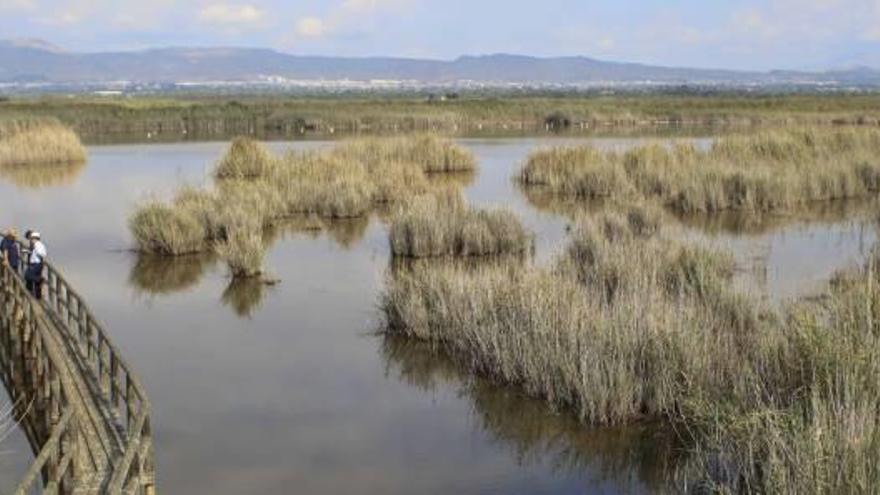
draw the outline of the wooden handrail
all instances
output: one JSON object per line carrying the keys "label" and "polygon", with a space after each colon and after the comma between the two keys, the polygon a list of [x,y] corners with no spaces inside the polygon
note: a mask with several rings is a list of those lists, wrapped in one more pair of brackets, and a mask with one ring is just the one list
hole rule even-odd
{"label": "wooden handrail", "polygon": [[53,265],[44,262],[45,272],[44,298],[39,302],[27,289],[23,281],[24,271],[21,267],[17,272],[4,265],[0,269],[3,285],[0,290],[6,290],[14,305],[23,307],[31,333],[37,336],[31,340],[38,359],[45,360],[40,366],[47,368],[49,400],[54,402],[50,412],[54,418],[67,417],[66,422],[52,425],[50,438],[42,446],[39,454],[18,489],[23,493],[29,493],[37,477],[34,472],[43,474],[44,490],[51,492],[64,488],[68,474],[79,468],[76,456],[60,449],[58,437],[78,437],[76,412],[67,404],[67,393],[55,375],[64,366],[55,354],[59,351],[49,335],[56,334],[75,357],[72,362],[77,370],[69,370],[85,377],[97,406],[108,413],[101,415],[115,433],[118,443],[110,449],[112,472],[103,494],[142,493],[149,495],[154,494],[153,453],[150,422],[150,404],[142,385],[82,298],[70,285]]}
{"label": "wooden handrail", "polygon": [[[53,428],[52,433],[37,457],[26,472],[15,491],[15,495],[26,495],[30,493],[46,468],[52,457],[67,458],[63,465],[46,483],[59,483],[63,481],[70,469],[74,456],[64,450],[63,437],[75,428],[70,427],[74,419],[73,409],[68,408],[57,425]],[[76,442],[69,442],[74,447]]]}

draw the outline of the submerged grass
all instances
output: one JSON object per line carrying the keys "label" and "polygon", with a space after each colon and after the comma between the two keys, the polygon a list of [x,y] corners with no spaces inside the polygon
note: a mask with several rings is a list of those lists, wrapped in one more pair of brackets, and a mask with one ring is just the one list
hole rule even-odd
{"label": "submerged grass", "polygon": [[75,132],[54,119],[12,119],[10,120],[0,120],[0,166],[21,166],[35,164],[42,165],[49,164],[85,162],[86,157],[86,151]]}
{"label": "submerged grass", "polygon": [[532,238],[518,218],[510,211],[501,209],[495,210],[478,209],[467,205],[457,190],[453,189],[445,193],[419,196],[405,203],[392,219],[389,235],[392,256],[418,258],[449,256],[480,256],[523,253],[530,249]]}
{"label": "submerged grass", "polygon": [[814,128],[810,129],[766,131],[743,136],[722,137],[704,151],[690,144],[661,145],[656,143],[637,147],[626,152],[602,151],[589,146],[544,150],[532,154],[518,176],[522,184],[565,195],[591,199],[599,197],[627,198],[641,196],[658,200],[663,204],[683,213],[739,210],[760,212],[793,209],[814,202],[876,195],[880,189],[880,130],[868,128]]}

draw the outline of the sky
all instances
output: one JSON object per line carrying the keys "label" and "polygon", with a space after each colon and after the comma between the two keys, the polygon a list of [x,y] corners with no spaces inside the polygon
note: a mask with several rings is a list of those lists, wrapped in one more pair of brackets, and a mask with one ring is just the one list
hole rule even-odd
{"label": "sky", "polygon": [[880,0],[527,0],[248,0],[241,2],[217,0],[159,0],[137,1],[97,0],[0,0],[0,38],[39,38],[73,51],[116,51],[172,46],[239,46],[271,48],[294,54],[350,56],[394,56],[441,59],[451,59],[463,55],[507,53],[541,56],[580,55],[609,60],[640,62],[660,65],[744,69],[824,69],[865,65],[880,67]]}

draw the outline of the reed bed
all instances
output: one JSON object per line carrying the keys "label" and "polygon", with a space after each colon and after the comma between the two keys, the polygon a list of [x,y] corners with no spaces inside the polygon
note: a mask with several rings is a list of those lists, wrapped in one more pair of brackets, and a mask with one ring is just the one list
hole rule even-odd
{"label": "reed bed", "polygon": [[552,267],[536,267],[514,262],[465,268],[449,263],[396,273],[390,280],[382,303],[390,331],[441,343],[464,364],[503,382],[521,384],[530,395],[546,398],[554,406],[571,406],[580,417],[591,422],[613,424],[675,411],[684,376],[705,380],[707,389],[726,390],[735,380],[739,354],[734,331],[726,335],[720,330],[731,324],[744,334],[758,331],[759,321],[748,306],[742,305],[724,290],[730,274],[730,259],[702,249],[680,246],[644,228],[644,213],[636,212],[627,216],[612,216],[582,225],[567,253]]}
{"label": "reed bed", "polygon": [[703,95],[681,94],[635,94],[640,92],[606,96],[596,92],[564,94],[516,91],[466,92],[456,99],[443,102],[429,102],[423,96],[386,94],[381,96],[364,94],[339,97],[296,97],[241,95],[205,98],[201,96],[167,98],[139,97],[108,100],[89,96],[29,99],[16,98],[0,106],[0,114],[55,117],[72,126],[82,135],[102,139],[112,135],[124,139],[179,139],[183,136],[213,139],[249,133],[259,136],[299,136],[304,134],[418,132],[441,130],[445,132],[502,132],[543,131],[547,128],[563,128],[567,122],[574,129],[611,130],[616,133],[641,127],[668,128],[672,126],[773,126],[846,124],[877,125],[880,120],[880,100],[875,93],[794,95],[737,93]]}
{"label": "reed bed", "polygon": [[863,269],[835,277],[825,297],[819,300],[796,302],[785,310],[785,317],[774,329],[775,343],[762,361],[744,361],[743,372],[748,373],[750,386],[737,401],[717,402],[695,395],[684,413],[701,440],[690,479],[690,484],[733,493],[870,493],[880,485],[880,347],[877,311],[880,295],[878,264],[880,257],[876,252]]}
{"label": "reed bed", "polygon": [[419,196],[405,203],[392,220],[389,235],[391,250],[394,257],[424,258],[449,256],[458,257],[481,256],[526,253],[531,246],[532,236],[512,212],[502,209],[492,210],[475,208],[467,205],[456,189],[444,194]]}
{"label": "reed bed", "polygon": [[705,151],[688,144],[664,145],[657,143],[640,146],[626,152],[602,151],[589,146],[545,150],[533,153],[520,172],[519,180],[526,187],[542,189],[563,195],[589,199],[644,197],[654,199],[682,213],[734,210],[761,212],[796,209],[814,202],[876,195],[880,190],[880,130],[868,128],[813,128],[796,130],[770,131],[720,138]]}
{"label": "reed bed", "polygon": [[233,140],[228,151],[216,166],[213,175],[218,179],[251,179],[266,176],[275,165],[275,158],[259,143],[249,138],[239,137]]}
{"label": "reed bed", "polygon": [[733,266],[729,254],[671,240],[660,225],[658,211],[639,206],[624,214],[603,214],[581,222],[563,254],[548,267],[512,262],[463,267],[456,263],[424,264],[391,273],[381,302],[389,333],[428,341],[460,365],[502,383],[514,384],[557,409],[573,410],[582,421],[598,424],[616,424],[651,419],[661,420],[693,447],[687,463],[674,474],[675,489],[719,493],[865,493],[880,485],[880,324],[876,312],[880,304],[880,254],[875,254],[864,269],[835,277],[825,298],[798,301],[776,311],[729,287]]}
{"label": "reed bed", "polygon": [[469,151],[454,144],[450,141],[431,134],[383,138],[364,138],[352,140],[345,142],[334,150],[335,154],[347,160],[360,160],[370,164],[386,162],[399,162],[417,164],[426,173],[468,172],[476,169],[476,162],[473,156]]}
{"label": "reed bed", "polygon": [[197,253],[202,251],[206,248],[205,227],[199,218],[190,211],[178,208],[155,199],[151,199],[138,207],[137,211],[129,218],[129,228],[136,243],[138,250],[142,252],[166,255],[180,255]]}
{"label": "reed bed", "polygon": [[[447,140],[431,136],[360,140],[344,143],[329,151],[292,152],[279,156],[272,155],[261,144],[246,138],[236,139],[215,167],[213,188],[181,187],[170,201],[150,200],[139,206],[130,219],[129,226],[139,251],[164,255],[179,255],[214,250],[226,261],[234,278],[260,276],[264,250],[263,230],[293,218],[321,219],[323,224],[335,220],[364,218],[378,205],[398,203],[414,196],[445,190],[428,179],[426,171],[473,169],[473,160],[469,153]],[[485,227],[496,233],[505,227],[502,213],[475,214]],[[478,231],[470,237],[484,234]]]}
{"label": "reed bed", "polygon": [[14,119],[10,120],[0,120],[0,166],[19,166],[35,164],[43,165],[50,164],[85,162],[86,156],[86,151],[75,132],[54,119]]}

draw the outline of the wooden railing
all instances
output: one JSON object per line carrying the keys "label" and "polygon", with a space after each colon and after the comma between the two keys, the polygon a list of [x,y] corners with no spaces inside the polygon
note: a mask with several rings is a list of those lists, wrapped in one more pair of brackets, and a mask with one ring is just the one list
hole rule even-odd
{"label": "wooden railing", "polygon": [[39,485],[43,486],[44,493],[65,493],[72,492],[76,483],[75,477],[77,457],[76,450],[77,443],[76,434],[75,415],[72,408],[68,408],[52,431],[36,459],[28,469],[15,492],[15,495],[26,495],[39,490]]}
{"label": "wooden railing", "polygon": [[82,298],[70,285],[53,265],[46,263],[45,272],[46,305],[54,313],[62,330],[78,352],[84,371],[91,375],[103,402],[108,405],[111,418],[115,423],[124,446],[120,460],[114,467],[109,493],[143,493],[150,495],[154,490],[154,472],[152,435],[150,421],[150,404],[142,385]]}
{"label": "wooden railing", "polygon": [[[84,467],[80,466],[81,456],[77,455],[78,444],[74,410],[69,402],[62,375],[67,371],[59,346],[49,335],[45,320],[41,318],[37,302],[30,296],[17,273],[3,265],[0,270],[2,282],[0,298],[0,333],[3,362],[7,369],[3,375],[15,404],[26,405],[25,412],[17,411],[18,420],[27,420],[31,431],[32,442],[42,443],[41,450],[21,481],[15,493],[21,495],[32,493],[40,482],[48,493],[65,493],[72,491],[76,473]],[[30,415],[22,419],[21,414]]]}
{"label": "wooden railing", "polygon": [[[51,353],[38,353],[41,348],[54,348],[54,352],[68,352],[76,363],[75,370],[64,371],[78,373],[89,386],[92,401],[98,414],[113,433],[108,450],[111,454],[112,472],[102,488],[101,493],[152,495],[155,491],[153,448],[150,418],[150,404],[143,387],[82,298],[50,263],[45,263],[43,301],[38,301],[27,290],[22,280],[23,274],[2,266],[3,289],[12,307],[3,307],[2,319],[21,314],[28,334],[38,337],[22,340],[37,346],[38,371],[47,369],[48,389],[53,392],[53,429],[32,467],[17,493],[28,493],[37,476],[31,476],[34,471],[42,473],[45,493],[57,493],[52,488],[68,478],[76,463],[67,459],[77,457],[68,454],[78,434],[78,419],[75,413],[63,408],[67,397],[58,380],[60,360]],[[66,351],[57,349],[57,345],[47,346],[53,342],[50,335],[56,335],[65,342]],[[58,467],[63,467],[65,471],[58,474]],[[59,421],[72,414],[71,419]],[[44,379],[41,372],[36,379]],[[79,478],[83,473],[74,473]],[[61,493],[70,493],[62,488]]]}

